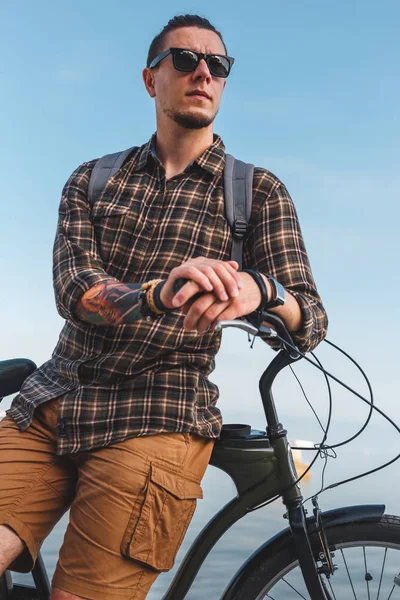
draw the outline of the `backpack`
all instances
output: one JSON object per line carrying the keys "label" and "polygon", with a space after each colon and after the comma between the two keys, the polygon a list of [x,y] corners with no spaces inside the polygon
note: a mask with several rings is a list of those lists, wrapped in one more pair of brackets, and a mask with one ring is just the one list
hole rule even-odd
{"label": "backpack", "polygon": [[[237,160],[231,154],[226,154],[226,159],[224,171],[224,190],[225,212],[227,220],[232,232],[233,239],[232,244],[231,259],[237,261],[241,270],[242,266],[243,240],[246,234],[251,211],[253,188],[253,177],[254,165]],[[138,147],[132,147],[124,151],[106,155],[99,159],[94,165],[89,182],[88,196],[90,207],[100,197],[109,179],[119,170],[130,155]]]}

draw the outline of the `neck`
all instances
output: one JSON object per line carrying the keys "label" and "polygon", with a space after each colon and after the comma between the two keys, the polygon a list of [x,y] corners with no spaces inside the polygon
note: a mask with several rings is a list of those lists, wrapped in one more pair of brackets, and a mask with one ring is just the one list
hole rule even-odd
{"label": "neck", "polygon": [[157,155],[166,170],[166,178],[168,179],[182,172],[187,166],[191,162],[199,157],[213,142],[213,132],[212,125],[206,128],[197,130],[193,129],[186,129],[175,123],[169,123],[169,127],[162,127],[160,123],[157,123],[157,138],[156,147]]}

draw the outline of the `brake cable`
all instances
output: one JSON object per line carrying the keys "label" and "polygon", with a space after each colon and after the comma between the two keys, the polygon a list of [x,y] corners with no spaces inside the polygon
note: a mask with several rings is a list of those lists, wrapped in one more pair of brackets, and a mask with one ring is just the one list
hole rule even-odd
{"label": "brake cable", "polygon": [[[373,403],[373,395],[370,401],[321,366],[309,358],[286,340],[278,334],[274,337],[280,341],[285,348],[296,351],[299,355],[316,368],[324,373],[325,376],[331,378],[363,401],[370,406],[370,413],[367,418],[366,422],[359,432],[344,442],[332,446],[332,448],[338,447],[356,438],[365,428],[370,420],[372,411],[375,410],[395,428],[398,433],[400,433],[400,427],[385,413]],[[360,474],[322,488],[319,493],[367,476],[385,468],[397,461],[400,457],[400,453],[389,461],[380,466]],[[297,484],[305,475],[314,463],[318,455],[317,455],[307,469],[297,481],[293,485]],[[331,342],[327,342],[332,346],[341,351],[338,347]],[[372,393],[371,385],[367,382],[371,393]],[[326,439],[327,432],[325,432],[324,439]],[[358,366],[356,362],[351,359],[354,363]],[[348,355],[343,351],[346,356]],[[362,373],[361,367],[359,367]]]}

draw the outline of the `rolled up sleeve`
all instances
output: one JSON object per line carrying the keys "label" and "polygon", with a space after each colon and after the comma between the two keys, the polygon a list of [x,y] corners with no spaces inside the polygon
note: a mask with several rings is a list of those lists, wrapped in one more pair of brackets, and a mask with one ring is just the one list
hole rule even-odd
{"label": "rolled up sleeve", "polygon": [[117,281],[105,272],[97,247],[94,231],[90,216],[90,208],[87,196],[87,191],[91,170],[94,163],[85,163],[76,169],[67,182],[63,189],[59,210],[59,216],[53,254],[53,281],[57,310],[62,317],[68,320],[74,321],[78,320],[74,313],[77,302],[88,289],[103,281]]}
{"label": "rolled up sleeve", "polygon": [[[315,284],[295,208],[292,200],[285,186],[279,180],[270,192],[255,217],[246,246],[245,262],[261,272],[270,274],[278,280],[298,301],[302,315],[302,326],[298,331],[292,332],[292,336],[297,346],[304,352],[308,352],[314,349],[323,339],[326,335],[328,322],[327,315]],[[262,184],[257,192],[262,192]]]}

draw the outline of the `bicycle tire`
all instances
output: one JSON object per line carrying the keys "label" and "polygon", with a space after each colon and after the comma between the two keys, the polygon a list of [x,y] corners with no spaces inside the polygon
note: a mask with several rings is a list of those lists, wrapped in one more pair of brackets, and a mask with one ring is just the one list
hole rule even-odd
{"label": "bicycle tire", "polygon": [[[343,562],[343,568],[349,559],[342,561],[342,555],[353,555],[351,560],[358,562],[358,570],[362,569],[352,581],[344,567],[339,580],[347,582],[347,592],[342,587],[338,588],[336,579],[339,569],[327,582],[329,591],[333,590],[332,598],[339,600],[358,598],[373,598],[398,600],[400,596],[400,516],[384,515],[379,522],[362,521],[344,525],[339,525],[326,529],[326,535],[329,546],[335,555],[334,562]],[[275,600],[291,600],[291,598],[310,600],[310,596],[306,590],[291,540],[289,536],[279,548],[271,548],[270,555],[264,555],[232,597],[232,600],[261,600],[265,598]],[[390,580],[383,583],[383,575],[387,566],[387,548],[395,554],[393,564],[398,566],[387,574]],[[309,540],[318,566],[318,552],[320,548],[317,534],[312,534]],[[380,556],[379,560],[371,560],[368,565],[368,558],[371,558],[371,547]],[[362,566],[359,557],[355,558],[353,551],[358,553],[362,547]],[[296,582],[294,591],[287,582],[291,577],[293,585],[293,576]],[[362,596],[356,593],[361,584],[363,587]],[[399,579],[398,584],[393,583],[396,575]],[[365,554],[369,557],[364,560]]]}

